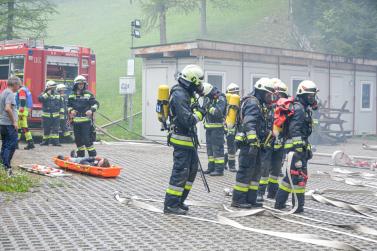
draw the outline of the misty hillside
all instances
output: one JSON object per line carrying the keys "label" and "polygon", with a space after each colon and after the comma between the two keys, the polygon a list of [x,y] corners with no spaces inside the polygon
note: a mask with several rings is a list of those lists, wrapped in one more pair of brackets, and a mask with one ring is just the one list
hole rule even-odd
{"label": "misty hillside", "polygon": [[[95,51],[97,58],[97,87],[98,97],[101,103],[101,111],[108,115],[113,119],[120,118],[122,113],[122,98],[118,93],[118,77],[125,75],[126,69],[125,62],[129,55],[129,49],[131,45],[130,26],[131,20],[142,17],[141,10],[137,4],[131,5],[129,0],[75,0],[57,1],[58,14],[54,15],[49,23],[47,44],[76,44],[90,47]],[[210,4],[207,11],[208,33],[208,39],[256,44],[275,47],[296,48],[290,34],[290,24],[288,18],[288,0],[256,0],[248,4],[241,0],[236,0],[238,7],[227,10],[216,8]],[[167,18],[167,30],[168,42],[191,40],[199,38],[199,11],[195,11],[186,15],[179,13],[169,12]],[[159,37],[158,28],[147,33],[142,29],[142,38],[135,40],[134,46],[150,45],[159,43]],[[134,112],[141,111],[140,67],[136,67],[137,75],[138,92],[134,99],[135,103]],[[140,117],[135,125],[135,129],[140,130]]]}

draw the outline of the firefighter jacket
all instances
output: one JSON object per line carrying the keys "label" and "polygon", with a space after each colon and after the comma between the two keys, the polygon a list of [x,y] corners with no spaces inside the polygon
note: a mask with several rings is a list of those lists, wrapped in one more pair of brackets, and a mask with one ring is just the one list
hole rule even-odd
{"label": "firefighter jacket", "polygon": [[169,119],[171,124],[168,139],[168,143],[175,146],[190,147],[194,147],[194,138],[196,138],[196,123],[201,120],[193,113],[192,108],[192,101],[195,97],[187,90],[178,84],[173,86],[170,93],[169,106]]}
{"label": "firefighter jacket", "polygon": [[204,105],[202,106],[206,107],[206,114],[204,123],[204,127],[207,129],[220,128],[224,128],[224,121],[226,110],[227,103],[225,95],[221,93],[218,97],[212,98],[206,97],[204,101]]}
{"label": "firefighter jacket", "polygon": [[266,132],[266,123],[265,118],[263,112],[263,108],[259,101],[256,97],[252,95],[248,95],[241,100],[240,110],[237,123],[237,133],[235,137],[236,141],[245,143],[255,147],[260,147],[260,143],[266,139],[268,132]]}
{"label": "firefighter jacket", "polygon": [[90,110],[94,113],[98,108],[99,104],[95,97],[90,91],[86,90],[83,91],[79,93],[80,94],[74,93],[70,94],[68,98],[68,113],[71,113],[72,111],[76,111],[76,115],[73,119],[73,122],[86,122],[91,120],[86,116],[86,112]]}
{"label": "firefighter jacket", "polygon": [[288,139],[285,144],[285,149],[292,149],[296,151],[301,152],[303,148],[310,147],[308,139],[312,132],[312,113],[309,107],[304,106],[302,103],[295,99],[293,106],[294,111],[293,115],[289,118],[288,125]]}
{"label": "firefighter jacket", "polygon": [[270,104],[272,105],[263,105],[263,114],[265,121],[264,127],[265,125],[264,131],[266,134],[267,135],[264,142],[264,147],[267,148],[272,148],[273,142],[272,132],[274,120],[274,116],[275,104]]}
{"label": "firefighter jacket", "polygon": [[67,103],[68,103],[67,99],[65,95],[60,95],[61,99],[62,106],[60,110],[60,119],[65,120],[67,120],[68,110]]}
{"label": "firefighter jacket", "polygon": [[59,113],[62,106],[60,95],[53,92],[50,94],[46,92],[43,92],[38,98],[38,99],[42,104],[42,108],[43,114],[42,112],[42,117],[48,117],[57,118],[59,117]]}

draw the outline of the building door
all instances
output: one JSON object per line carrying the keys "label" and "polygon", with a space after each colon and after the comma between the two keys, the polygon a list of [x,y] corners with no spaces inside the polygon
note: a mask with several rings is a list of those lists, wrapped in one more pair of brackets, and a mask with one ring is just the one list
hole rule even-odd
{"label": "building door", "polygon": [[168,67],[161,67],[159,68],[147,68],[145,75],[146,76],[145,81],[145,89],[144,112],[144,121],[145,135],[146,137],[150,136],[155,137],[162,137],[166,136],[166,132],[161,131],[161,125],[157,118],[156,109],[156,105],[158,86],[163,84],[168,85]]}

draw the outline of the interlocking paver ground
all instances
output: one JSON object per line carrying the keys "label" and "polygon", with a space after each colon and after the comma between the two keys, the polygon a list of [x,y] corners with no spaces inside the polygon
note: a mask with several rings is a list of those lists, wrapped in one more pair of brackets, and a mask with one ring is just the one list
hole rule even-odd
{"label": "interlocking paver ground", "polygon": [[[0,250],[258,250],[328,250],[326,248],[265,235],[247,232],[227,226],[181,218],[155,213],[118,203],[113,198],[113,191],[121,191],[123,196],[136,195],[143,198],[163,199],[172,166],[172,149],[161,145],[129,142],[121,144],[107,145],[97,145],[98,152],[123,168],[121,175],[115,179],[104,179],[78,174],[63,178],[42,177],[42,186],[29,193],[17,196],[0,193]],[[346,242],[364,250],[376,250],[377,244],[328,231],[287,222],[266,216],[243,217],[240,221],[246,226],[269,230],[285,230],[302,233],[314,233],[327,238]],[[205,201],[230,204],[230,198],[224,196],[223,188],[229,188],[234,184],[235,174],[227,172],[224,177],[207,177],[212,193],[206,193],[199,176],[190,195],[191,200]],[[67,153],[73,146],[67,145],[60,148],[39,148],[29,152],[21,150],[17,151],[14,163],[27,163],[52,164],[51,157],[58,154]],[[358,223],[375,228],[377,221],[318,211],[307,209],[303,215],[311,218],[338,223]],[[324,176],[317,176],[310,179],[308,186],[311,190],[328,188],[352,190],[357,188],[339,182],[335,182]],[[339,148],[355,154],[377,156],[377,152],[361,150],[360,141],[355,143],[336,147],[321,146],[317,150],[330,152]],[[377,197],[368,195],[352,194],[334,194],[330,196],[355,202],[377,206]],[[189,215],[203,218],[215,220],[218,210],[191,206]],[[358,215],[352,212],[308,200],[306,206],[312,208]],[[295,220],[375,239],[377,237],[292,217]],[[309,172],[332,170],[332,166],[311,164]],[[329,159],[315,157],[314,162],[328,163]],[[207,165],[205,153],[200,153],[203,167]],[[162,203],[153,202],[153,205],[162,208]],[[272,201],[265,204],[272,207]],[[361,188],[374,191],[373,188]]]}

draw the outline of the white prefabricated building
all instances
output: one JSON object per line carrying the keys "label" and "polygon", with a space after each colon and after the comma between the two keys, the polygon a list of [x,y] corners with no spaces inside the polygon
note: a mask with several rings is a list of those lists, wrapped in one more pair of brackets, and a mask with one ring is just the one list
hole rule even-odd
{"label": "white prefabricated building", "polygon": [[[253,90],[254,83],[261,77],[278,77],[287,84],[291,94],[294,94],[300,81],[307,79],[313,80],[320,88],[319,97],[322,102],[326,102],[326,108],[340,108],[347,101],[346,109],[350,111],[342,115],[342,119],[345,120],[344,129],[351,131],[353,135],[368,134],[377,134],[377,111],[376,107],[377,91],[376,85],[377,73],[377,61],[363,58],[352,58],[315,52],[294,50],[206,40],[198,40],[187,42],[133,48],[134,56],[143,58],[142,69],[142,135],[148,138],[162,140],[167,134],[160,130],[161,126],[157,120],[156,109],[157,90],[159,85],[166,84],[171,87],[176,83],[175,76],[186,64],[197,64],[204,68],[205,74],[205,81],[214,85],[224,92],[228,84],[232,82],[236,83],[240,86],[242,96]],[[205,133],[201,124],[199,130],[200,141],[205,142]]]}

